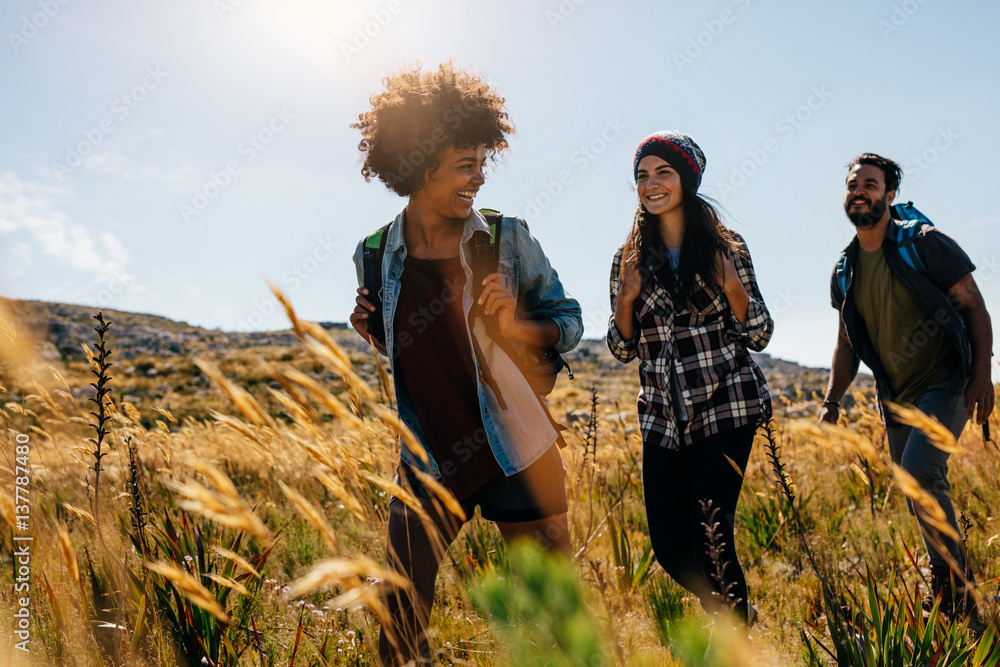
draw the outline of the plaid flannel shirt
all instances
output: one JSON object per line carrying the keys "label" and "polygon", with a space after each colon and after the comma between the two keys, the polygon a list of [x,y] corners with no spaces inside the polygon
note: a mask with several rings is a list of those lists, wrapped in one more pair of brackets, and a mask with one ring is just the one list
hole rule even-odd
{"label": "plaid flannel shirt", "polygon": [[[638,356],[641,388],[638,397],[638,414],[643,442],[675,449],[698,442],[714,434],[771,417],[771,403],[766,380],[747,350],[761,351],[768,344],[773,330],[773,321],[763,301],[749,255],[734,253],[733,260],[739,277],[749,296],[749,305],[745,324],[740,324],[731,311],[728,300],[721,291],[707,285],[699,275],[691,306],[674,309],[669,293],[653,278],[644,284],[633,308],[637,332],[632,340],[624,340],[616,325],[614,315],[619,284],[618,277],[624,247],[615,253],[610,280],[611,315],[606,342],[614,356],[625,364]],[[741,236],[734,235],[738,245],[745,252],[747,247]]]}

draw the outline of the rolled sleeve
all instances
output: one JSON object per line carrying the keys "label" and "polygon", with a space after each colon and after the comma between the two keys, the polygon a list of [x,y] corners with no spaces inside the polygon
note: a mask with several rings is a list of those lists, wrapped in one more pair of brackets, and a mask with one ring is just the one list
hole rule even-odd
{"label": "rolled sleeve", "polygon": [[628,363],[637,356],[639,330],[637,326],[634,337],[630,340],[626,340],[621,334],[616,324],[615,319],[616,304],[619,285],[618,279],[623,248],[619,248],[614,257],[610,277],[609,288],[611,307],[611,316],[609,320],[606,342],[610,351],[615,358],[624,363]]}
{"label": "rolled sleeve", "polygon": [[353,261],[355,265],[358,285],[358,287],[364,286],[364,276],[363,255],[365,239],[362,239],[358,244],[353,256]]}
{"label": "rolled sleeve", "polygon": [[615,323],[613,314],[610,319],[606,341],[609,349],[615,358],[624,363],[628,363],[637,356],[637,350],[638,334],[631,340],[624,339]]}
{"label": "rolled sleeve", "polygon": [[773,332],[774,323],[765,304],[757,283],[753,266],[745,241],[737,235],[737,245],[742,252],[734,252],[734,262],[741,281],[749,297],[746,322],[742,324],[730,313],[727,334],[731,338],[742,343],[751,350],[759,352],[767,346]]}
{"label": "rolled sleeve", "polygon": [[924,229],[917,246],[920,256],[927,267],[930,279],[943,291],[947,291],[965,276],[974,271],[976,267],[969,257],[953,239],[933,227],[928,226]]}
{"label": "rolled sleeve", "polygon": [[576,347],[583,335],[584,327],[581,307],[578,301],[567,294],[559,279],[557,271],[553,268],[537,240],[530,234],[525,221],[519,218],[511,218],[516,224],[511,225],[514,232],[517,254],[520,259],[520,275],[519,296],[523,299],[524,307],[534,319],[547,318],[555,322],[559,330],[559,339],[554,348],[560,352],[567,352]]}
{"label": "rolled sleeve", "polygon": [[836,310],[840,311],[844,302],[845,296],[841,290],[838,275],[839,264],[835,267],[831,276],[830,289],[830,294],[831,306]]}

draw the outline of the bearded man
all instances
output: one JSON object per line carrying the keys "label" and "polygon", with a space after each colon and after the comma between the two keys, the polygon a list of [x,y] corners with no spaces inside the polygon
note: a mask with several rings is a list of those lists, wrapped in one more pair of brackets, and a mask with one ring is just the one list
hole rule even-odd
{"label": "bearded man", "polygon": [[921,530],[929,558],[932,596],[924,600],[929,606],[938,595],[945,613],[973,613],[970,592],[972,580],[955,515],[948,478],[948,453],[936,448],[922,431],[895,422],[886,407],[887,402],[910,405],[939,420],[957,439],[968,420],[985,425],[995,403],[990,373],[992,334],[990,317],[971,273],[976,267],[954,240],[924,221],[900,222],[891,215],[903,171],[895,161],[867,152],[856,157],[848,167],[844,208],[857,233],[840,257],[831,282],[831,303],[840,313],[839,332],[820,422],[837,423],[841,400],[856,375],[860,359],[875,375],[879,410],[885,425],[891,458],[937,500],[955,533],[951,536],[933,526],[922,507],[909,504]]}

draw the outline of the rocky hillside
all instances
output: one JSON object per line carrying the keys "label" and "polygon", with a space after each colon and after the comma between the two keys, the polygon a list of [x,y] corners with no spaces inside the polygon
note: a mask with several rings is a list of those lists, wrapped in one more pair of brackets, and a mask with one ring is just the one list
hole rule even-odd
{"label": "rocky hillside", "polygon": [[[262,347],[289,347],[297,344],[297,337],[290,331],[240,333],[200,328],[159,316],[106,309],[101,309],[104,319],[114,322],[109,336],[120,360],[144,357],[185,357]],[[81,342],[93,340],[96,323],[93,317],[99,309],[84,306],[36,301],[10,301],[13,310],[41,346],[40,353],[45,359],[83,360]],[[347,325],[324,323],[329,329],[345,329]]]}
{"label": "rocky hillside", "polygon": [[[244,333],[205,329],[159,316],[104,309],[104,318],[113,322],[110,337],[116,360],[128,371],[137,364],[148,368],[143,372],[154,376],[157,368],[170,368],[172,359],[179,363],[198,357],[215,358],[252,355],[266,358],[300,346],[291,330]],[[95,309],[83,306],[33,301],[12,301],[11,307],[40,346],[39,355],[51,361],[79,362],[83,360],[82,341],[92,341]],[[809,399],[813,392],[822,392],[827,378],[827,370],[806,367],[765,354],[753,354],[773,389],[794,402]],[[566,357],[575,372],[586,382],[597,382],[603,377],[622,379],[635,375],[635,365],[621,365],[613,359],[603,340],[587,339]],[[367,345],[345,324],[323,323],[352,356],[367,354]],[[861,378],[861,384],[870,383],[870,378]]]}

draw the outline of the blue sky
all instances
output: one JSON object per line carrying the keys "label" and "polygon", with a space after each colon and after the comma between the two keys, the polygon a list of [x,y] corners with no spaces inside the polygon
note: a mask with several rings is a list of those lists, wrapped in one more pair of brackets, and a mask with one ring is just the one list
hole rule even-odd
{"label": "blue sky", "polygon": [[588,337],[603,336],[609,312],[607,278],[613,252],[626,236],[635,204],[630,160],[638,140],[659,129],[676,129],[694,136],[709,158],[701,191],[723,202],[731,225],[746,238],[776,327],[768,353],[817,367],[830,363],[837,321],[828,299],[829,271],[853,233],[841,209],[845,166],[859,151],[880,152],[906,168],[901,192],[966,249],[978,267],[976,278],[995,317],[1000,311],[1000,215],[992,198],[1000,140],[997,128],[1000,6],[995,3],[924,1],[809,3],[748,0],[613,3],[600,0],[447,3],[439,1],[179,0],[169,3],[124,3],[107,0],[7,0],[0,10],[0,65],[4,94],[0,123],[0,293],[12,297],[76,303],[159,314],[206,327],[272,329],[288,327],[267,291],[266,278],[284,289],[304,318],[344,322],[353,306],[355,276],[350,254],[359,239],[391,219],[406,202],[360,176],[356,131],[348,127],[388,72],[418,60],[431,67],[447,58],[481,72],[506,96],[518,133],[476,203],[526,217],[568,289],[584,306]]}

